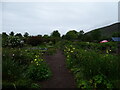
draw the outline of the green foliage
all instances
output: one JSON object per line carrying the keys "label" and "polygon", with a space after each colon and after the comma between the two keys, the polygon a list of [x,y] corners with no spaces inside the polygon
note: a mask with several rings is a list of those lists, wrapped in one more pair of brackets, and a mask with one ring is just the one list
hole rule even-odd
{"label": "green foliage", "polygon": [[99,41],[101,38],[101,34],[100,30],[93,30],[91,34],[93,40],[95,40]]}
{"label": "green foliage", "polygon": [[15,89],[14,84],[10,82],[8,82],[2,81],[2,88],[7,89],[12,88],[10,89]]}
{"label": "green foliage", "polygon": [[36,89],[41,88],[41,86],[35,83],[32,83],[31,88]]}
{"label": "green foliage", "polygon": [[26,31],[23,36],[26,37],[30,36],[29,35]]}
{"label": "green foliage", "polygon": [[45,43],[49,43],[50,41],[50,36],[46,35],[44,35],[43,38],[43,42]]}
{"label": "green foliage", "polygon": [[17,89],[22,88],[32,88],[30,86],[32,85],[32,81],[30,79],[26,79],[22,78],[18,80],[13,83],[15,89],[16,87],[16,89],[19,88]]}
{"label": "green foliage", "polygon": [[24,70],[24,66],[19,65],[18,63],[12,60],[11,61],[8,57],[8,59],[4,60],[6,59],[3,59],[2,64],[2,70],[3,68],[2,72],[3,78],[2,76],[3,80],[8,80],[13,81],[17,79],[18,79],[18,76],[19,78],[21,74]]}
{"label": "green foliage", "polygon": [[94,41],[93,40],[91,35],[84,34],[83,41],[90,42]]}
{"label": "green foliage", "polygon": [[96,88],[100,89],[103,88],[111,88],[112,90],[113,87],[110,81],[108,81],[104,75],[99,74],[99,75],[94,76],[90,82],[92,85],[93,83],[93,87]]}
{"label": "green foliage", "polygon": [[43,63],[40,63],[40,65],[32,64],[28,67],[27,74],[27,76],[33,80],[34,80],[38,81],[47,79],[51,76],[51,72],[48,68],[48,67],[45,63],[41,62]]}
{"label": "green foliage", "polygon": [[14,36],[14,32],[12,32],[14,31],[10,32],[9,36],[10,34],[10,36]]}
{"label": "green foliage", "polygon": [[89,88],[91,90],[94,88],[98,90],[104,89],[107,88],[111,90],[112,90],[113,87],[111,83],[110,84],[110,80],[109,82],[105,77],[105,76],[99,74],[99,75],[94,76],[92,79],[88,80],[84,80],[81,78],[82,79],[77,79],[77,85],[78,83],[77,87],[83,89]]}
{"label": "green foliage", "polygon": [[17,36],[8,36],[10,37],[2,38],[2,46],[5,47],[13,47],[11,48],[18,47],[22,47],[24,42],[23,41],[22,39]]}
{"label": "green foliage", "polygon": [[2,88],[5,89],[14,89],[12,90],[17,89],[38,89],[42,87],[36,83],[31,83],[33,82],[29,79],[26,79],[22,78],[14,82],[4,81],[2,83]]}
{"label": "green foliage", "polygon": [[46,52],[47,55],[54,55],[56,52],[56,48],[52,47],[48,48],[48,50]]}
{"label": "green foliage", "polygon": [[17,36],[21,38],[22,36],[22,34],[20,33],[18,33],[14,36]]}
{"label": "green foliage", "polygon": [[[77,84],[78,87],[81,88],[111,88],[116,87],[115,84],[120,78],[117,76],[120,76],[119,69],[120,64],[119,57],[116,53],[116,55],[109,54],[107,51],[105,55],[103,51],[102,52],[102,48],[100,48],[102,45],[107,48],[109,45],[113,46],[115,45],[110,43],[102,44],[97,44],[85,42],[83,43],[73,43],[69,42],[64,45],[64,50],[66,57],[66,62],[67,66],[73,73],[75,77]],[[96,47],[98,49],[93,49]],[[91,82],[93,83],[90,83]]]}
{"label": "green foliage", "polygon": [[60,34],[57,29],[56,31],[54,31],[51,33],[50,40],[53,44],[56,44],[59,40],[60,42]]}
{"label": "green foliage", "polygon": [[[33,60],[34,59],[34,53],[35,53],[35,51],[33,51],[33,52],[32,51],[30,52],[30,50],[26,50],[26,49],[14,48],[14,49],[13,48],[3,48],[3,54],[2,54],[2,58],[3,60],[7,60],[10,59],[12,61],[18,62],[19,64],[21,64],[21,65],[26,65],[29,64],[31,60]],[[32,52],[32,53],[31,53]],[[33,52],[34,52],[34,53]]]}
{"label": "green foliage", "polygon": [[120,37],[120,32],[114,32],[112,36],[113,37]]}
{"label": "green foliage", "polygon": [[42,80],[46,80],[47,79],[51,76],[51,72],[49,68],[42,58],[43,52],[42,54],[42,50],[33,48],[34,49],[28,48],[3,48],[2,59],[3,59],[2,63],[2,67],[3,83],[3,88],[10,88],[8,87],[16,89],[23,88],[41,88],[35,83],[33,83],[34,80],[38,81]]}
{"label": "green foliage", "polygon": [[42,37],[36,36],[30,36],[32,37],[28,37],[27,40],[27,44],[34,46],[40,45],[42,42]]}
{"label": "green foliage", "polygon": [[83,41],[84,37],[84,31],[82,30],[78,32],[78,40]]}
{"label": "green foliage", "polygon": [[2,38],[6,38],[8,35],[7,36],[6,32],[2,32]]}
{"label": "green foliage", "polygon": [[55,38],[59,38],[60,36],[60,34],[57,29],[55,32],[54,30],[51,34],[51,37]]}
{"label": "green foliage", "polygon": [[78,38],[78,34],[77,31],[73,30],[69,31],[68,31],[64,37],[65,39],[70,40],[76,40]]}

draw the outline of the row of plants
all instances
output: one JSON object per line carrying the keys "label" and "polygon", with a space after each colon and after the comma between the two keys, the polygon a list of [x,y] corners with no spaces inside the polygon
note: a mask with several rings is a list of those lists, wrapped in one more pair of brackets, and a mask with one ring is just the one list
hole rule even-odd
{"label": "row of plants", "polygon": [[4,33],[3,31],[2,36],[2,47],[11,47],[9,48],[22,47],[28,45],[33,46],[37,46],[43,44],[49,43],[53,45],[58,41],[62,40],[60,38],[59,32],[57,31],[53,31],[55,32],[51,33],[51,36],[46,35],[42,36],[42,35],[33,36],[29,36],[27,32],[23,37],[21,33],[16,33],[18,34],[14,35],[14,32],[11,32],[8,36],[5,31]]}
{"label": "row of plants", "polygon": [[15,89],[24,88],[40,88],[41,86],[37,83],[36,82],[48,79],[50,78],[52,74],[50,69],[46,63],[43,58],[44,52],[43,54],[43,50],[39,49],[25,48],[3,48],[2,53],[2,79],[3,79],[2,83],[3,89],[6,88],[11,88]]}
{"label": "row of plants", "polygon": [[[65,46],[61,48],[63,48],[65,56],[66,56],[66,62],[67,66],[71,71],[74,75],[76,81],[77,87],[83,89],[83,88],[88,89],[105,89],[120,88],[119,86],[120,80],[120,72],[117,71],[120,71],[120,62],[119,60],[120,56],[116,54],[107,53],[111,51],[106,51],[106,53],[100,53],[102,52],[101,50],[103,49],[98,48],[99,46],[99,45],[92,43],[84,43],[86,42],[80,44],[80,43],[65,41],[67,42],[62,43],[62,47],[63,45]],[[108,47],[103,45],[105,45],[105,44],[100,44],[101,47]],[[113,45],[115,44],[109,44],[110,45],[115,47],[115,48],[117,47]],[[90,47],[86,46],[88,45],[92,46]],[[96,46],[96,48],[93,48],[93,46]],[[108,43],[106,43],[107,46]],[[96,49],[97,47],[98,49]],[[92,44],[94,45],[91,45]]]}
{"label": "row of plants", "polygon": [[102,52],[107,53],[105,52],[113,54],[114,53],[115,54],[117,50],[117,44],[119,43],[115,42],[111,42],[103,43],[99,43],[85,42],[75,42],[72,44],[76,45],[77,48],[80,48],[90,50],[94,50],[98,52],[100,52],[104,53]]}
{"label": "row of plants", "polygon": [[24,43],[23,38],[21,38],[17,36],[10,36],[6,37],[2,37],[2,47],[13,47],[11,48],[18,47],[23,47],[24,45]]}

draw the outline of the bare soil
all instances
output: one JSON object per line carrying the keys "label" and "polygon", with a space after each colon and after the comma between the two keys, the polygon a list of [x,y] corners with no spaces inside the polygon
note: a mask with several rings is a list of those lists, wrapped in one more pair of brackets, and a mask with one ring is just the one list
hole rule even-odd
{"label": "bare soil", "polygon": [[42,86],[42,88],[75,88],[75,81],[72,74],[70,72],[67,68],[65,62],[65,57],[62,53],[62,51],[58,50],[57,50],[56,54],[52,55],[45,55],[44,58],[48,64],[51,69],[53,75],[52,76],[49,80],[44,81],[40,83]]}

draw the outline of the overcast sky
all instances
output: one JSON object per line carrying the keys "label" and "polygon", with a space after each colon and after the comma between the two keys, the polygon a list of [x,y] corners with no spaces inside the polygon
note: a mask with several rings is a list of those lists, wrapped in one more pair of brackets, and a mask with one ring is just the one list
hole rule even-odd
{"label": "overcast sky", "polygon": [[19,33],[19,32],[23,34],[27,31],[30,35],[34,35],[43,34],[41,35],[48,34],[48,35],[53,31],[58,29],[61,34],[65,34],[67,31],[72,30],[78,30],[76,31],[84,30],[84,32],[87,32],[93,29],[105,26],[118,22],[118,3],[116,2],[79,2],[75,3],[65,2],[56,2],[58,3],[52,2],[43,2],[45,3],[39,2],[36,3],[32,2],[9,2],[4,3],[0,4],[0,6],[2,5],[2,28],[2,32],[6,32],[9,33],[12,31],[16,32],[14,33]]}

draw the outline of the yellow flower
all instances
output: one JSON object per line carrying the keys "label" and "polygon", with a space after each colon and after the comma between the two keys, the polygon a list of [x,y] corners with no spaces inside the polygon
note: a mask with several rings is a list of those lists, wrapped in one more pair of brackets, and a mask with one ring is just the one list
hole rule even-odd
{"label": "yellow flower", "polygon": [[69,57],[69,55],[66,56]]}
{"label": "yellow flower", "polygon": [[107,51],[106,49],[106,53],[109,53],[108,49]]}
{"label": "yellow flower", "polygon": [[73,52],[72,50],[71,52]]}
{"label": "yellow flower", "polygon": [[75,49],[74,47],[73,49]]}
{"label": "yellow flower", "polygon": [[37,61],[37,59],[34,59],[34,61]]}

